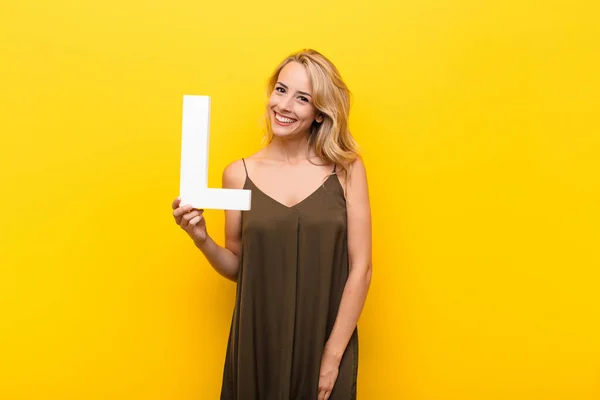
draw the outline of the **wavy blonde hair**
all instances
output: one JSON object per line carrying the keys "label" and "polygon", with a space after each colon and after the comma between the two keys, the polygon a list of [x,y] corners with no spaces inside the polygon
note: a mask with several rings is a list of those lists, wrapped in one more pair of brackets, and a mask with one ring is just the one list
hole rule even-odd
{"label": "wavy blonde hair", "polygon": [[[283,60],[275,70],[267,82],[267,96],[270,96],[278,80],[279,75],[284,66],[291,62],[297,62],[303,65],[307,71],[312,89],[312,101],[318,113],[322,114],[324,120],[320,123],[313,121],[309,135],[309,144],[319,158],[339,166],[347,173],[351,164],[359,157],[358,146],[349,130],[350,92],[335,65],[320,53],[312,49],[306,49],[292,54]],[[265,139],[268,144],[272,141],[273,136],[268,107],[265,114],[266,132]]]}

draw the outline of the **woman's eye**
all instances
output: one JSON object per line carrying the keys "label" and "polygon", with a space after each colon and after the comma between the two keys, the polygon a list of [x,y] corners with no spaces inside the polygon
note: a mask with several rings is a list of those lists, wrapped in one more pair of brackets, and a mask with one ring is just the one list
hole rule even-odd
{"label": "woman's eye", "polygon": [[305,102],[308,102],[309,101],[306,97],[302,96],[298,97],[301,98],[299,99]]}
{"label": "woman's eye", "polygon": [[281,93],[285,93],[285,89],[281,87],[276,87],[276,89],[275,90]]}

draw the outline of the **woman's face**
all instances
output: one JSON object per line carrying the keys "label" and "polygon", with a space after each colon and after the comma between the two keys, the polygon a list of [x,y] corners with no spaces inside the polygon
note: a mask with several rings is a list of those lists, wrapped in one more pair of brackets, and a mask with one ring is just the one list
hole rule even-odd
{"label": "woman's face", "polygon": [[305,68],[302,64],[295,62],[290,62],[284,66],[279,75],[278,80],[269,98],[268,107],[273,135],[279,137],[288,137],[308,134],[313,121],[322,122],[322,117],[315,108],[312,103],[312,90],[307,72]]}

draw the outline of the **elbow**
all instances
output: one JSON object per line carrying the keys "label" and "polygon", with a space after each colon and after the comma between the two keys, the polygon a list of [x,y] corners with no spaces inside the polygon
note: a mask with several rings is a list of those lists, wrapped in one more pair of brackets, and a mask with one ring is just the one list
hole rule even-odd
{"label": "elbow", "polygon": [[356,281],[358,281],[367,288],[369,287],[371,282],[372,276],[372,267],[370,263],[365,265],[356,266],[351,269],[351,275],[355,276]]}
{"label": "elbow", "polygon": [[370,264],[368,264],[365,270],[364,275],[364,280],[366,287],[369,287],[371,283],[372,273],[372,265]]}

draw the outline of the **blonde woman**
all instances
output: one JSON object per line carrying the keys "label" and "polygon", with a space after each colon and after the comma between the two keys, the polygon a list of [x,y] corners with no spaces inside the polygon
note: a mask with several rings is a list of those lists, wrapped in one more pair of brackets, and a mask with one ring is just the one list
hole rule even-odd
{"label": "blonde woman", "polygon": [[267,145],[256,154],[229,164],[223,172],[223,187],[252,190],[252,209],[246,212],[226,211],[225,247],[216,244],[208,234],[202,210],[195,210],[176,199],[172,204],[175,221],[184,229],[217,272],[237,283],[237,295],[226,356],[221,395],[221,400],[355,399],[358,362],[357,322],[366,298],[371,279],[371,228],[369,200],[365,168],[348,128],[349,92],[335,66],[321,54],[313,50],[304,50],[288,57],[277,67],[268,84],[269,101],[266,111]]}

